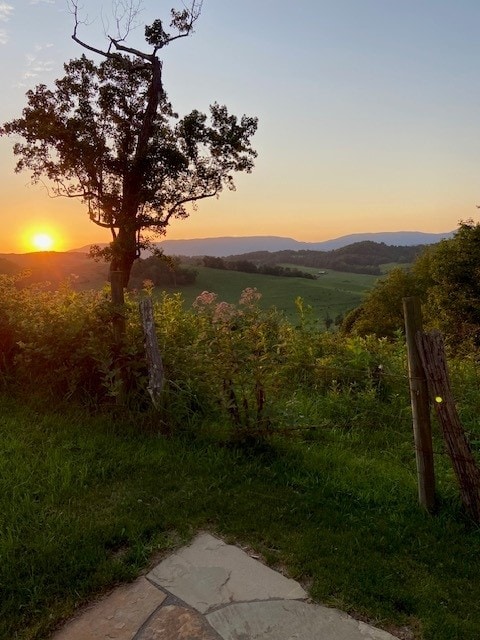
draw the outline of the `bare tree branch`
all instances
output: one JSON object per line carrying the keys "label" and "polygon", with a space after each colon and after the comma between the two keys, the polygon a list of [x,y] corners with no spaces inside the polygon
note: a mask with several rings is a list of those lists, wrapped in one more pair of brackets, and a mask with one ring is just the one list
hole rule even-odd
{"label": "bare tree branch", "polygon": [[117,33],[117,41],[123,41],[127,38],[131,31],[137,27],[136,20],[137,16],[141,13],[142,7],[142,0],[136,0],[136,3],[132,0],[115,0],[114,5],[114,11]]}
{"label": "bare tree branch", "polygon": [[142,0],[115,0],[113,10],[116,27],[116,37],[107,34],[104,26],[105,37],[110,41],[107,51],[93,46],[80,39],[78,35],[79,26],[88,22],[79,18],[79,11],[78,0],[69,0],[70,10],[74,18],[74,26],[72,38],[77,44],[90,51],[107,58],[116,57],[116,53],[112,53],[112,45],[117,51],[121,51],[151,62],[158,50],[166,46],[175,40],[189,36],[193,30],[193,26],[200,16],[202,8],[203,0],[193,0],[188,8],[183,1],[184,11],[179,12],[172,9],[172,18],[171,25],[179,32],[175,35],[163,34],[166,36],[164,41],[154,46],[152,54],[146,53],[134,48],[127,47],[119,43],[125,41],[132,29],[136,27],[135,21],[142,8]]}

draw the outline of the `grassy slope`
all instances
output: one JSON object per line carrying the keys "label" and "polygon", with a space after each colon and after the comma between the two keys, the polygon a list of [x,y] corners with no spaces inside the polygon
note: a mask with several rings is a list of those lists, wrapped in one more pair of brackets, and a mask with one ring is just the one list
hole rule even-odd
{"label": "grassy slope", "polygon": [[[262,306],[267,307],[274,306],[283,311],[291,318],[295,316],[295,300],[298,296],[302,297],[305,303],[312,306],[316,315],[322,319],[329,314],[332,318],[353,308],[359,304],[364,293],[372,287],[377,278],[373,276],[329,271],[316,280],[297,278],[287,278],[219,270],[202,267],[196,267],[198,271],[197,281],[194,285],[178,288],[189,306],[197,295],[205,290],[217,293],[220,301],[237,302],[241,292],[245,287],[256,287],[262,294]],[[313,272],[319,271],[317,269],[309,269]]]}
{"label": "grassy slope", "polygon": [[284,565],[293,577],[307,581],[313,598],[363,616],[390,629],[405,625],[416,630],[416,638],[431,640],[471,640],[480,637],[480,584],[478,580],[479,532],[461,518],[447,466],[440,465],[442,503],[439,517],[426,517],[416,505],[415,473],[410,430],[400,419],[385,425],[378,415],[368,428],[325,429],[306,440],[279,441],[269,451],[250,453],[207,440],[165,439],[141,430],[138,420],[95,418],[79,414],[41,414],[0,397],[0,427],[3,441],[0,453],[0,638],[23,640],[47,637],[56,622],[72,613],[75,606],[117,582],[133,578],[156,552],[165,552],[203,528],[254,547],[273,565]]}

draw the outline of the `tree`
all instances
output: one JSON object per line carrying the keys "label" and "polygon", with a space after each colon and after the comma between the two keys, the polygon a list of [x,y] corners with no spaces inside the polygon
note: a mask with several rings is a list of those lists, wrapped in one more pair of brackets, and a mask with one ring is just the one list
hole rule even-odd
{"label": "tree", "polygon": [[423,304],[423,313],[426,327],[438,329],[444,334],[448,346],[456,351],[477,349],[480,345],[480,224],[470,220],[461,222],[453,238],[443,240],[439,243],[425,248],[409,270],[393,269],[385,279],[379,280],[360,306],[349,313],[343,321],[341,328],[345,333],[368,334],[391,337],[404,328],[402,298],[408,296],[419,296]]}
{"label": "tree", "polygon": [[368,292],[361,305],[346,315],[341,324],[341,330],[345,333],[351,333],[361,335],[373,334],[382,337],[393,337],[398,330],[402,330],[404,325],[402,301],[403,297],[417,295],[424,293],[420,288],[414,274],[407,270],[399,267],[391,270],[387,277],[378,281],[372,290]]}
{"label": "tree", "polygon": [[196,110],[181,118],[173,110],[162,82],[162,63],[158,53],[174,41],[190,35],[201,11],[201,2],[195,0],[182,10],[171,9],[170,33],[159,18],[145,28],[145,40],[151,51],[145,52],[129,47],[124,43],[132,25],[135,9],[133,2],[121,4],[128,9],[123,31],[119,27],[117,37],[108,36],[109,47],[102,49],[92,46],[79,38],[80,21],[76,1],[73,5],[74,25],[72,40],[101,59],[98,64],[84,55],[64,64],[65,76],[55,81],[54,90],[42,84],[27,93],[27,104],[21,117],[3,124],[0,134],[20,136],[24,141],[15,143],[14,152],[19,158],[15,171],[29,170],[35,183],[47,177],[52,195],[79,199],[86,204],[89,216],[94,223],[111,231],[113,240],[107,250],[95,252],[110,260],[110,271],[121,271],[123,284],[127,286],[133,263],[143,248],[149,246],[149,234],[163,234],[172,218],[188,217],[188,205],[220,194],[224,187],[234,190],[233,173],[252,171],[256,153],[250,144],[257,127],[257,118],[230,115],[226,107],[213,103],[209,116]]}
{"label": "tree", "polygon": [[204,256],[203,259],[203,265],[206,267],[223,270],[226,269],[225,261],[221,257],[211,256]]}
{"label": "tree", "polygon": [[130,286],[140,288],[144,285],[145,281],[150,281],[155,286],[172,286],[176,287],[195,283],[198,272],[192,268],[182,266],[180,258],[175,256],[155,255],[145,259],[136,260],[132,268],[130,280]]}
{"label": "tree", "polygon": [[427,253],[425,264],[418,263],[424,270],[428,269],[431,281],[428,290],[426,309],[427,321],[444,333],[448,345],[455,349],[463,348],[468,350],[480,347],[480,224],[470,220],[460,222],[460,226],[453,238],[442,241]]}

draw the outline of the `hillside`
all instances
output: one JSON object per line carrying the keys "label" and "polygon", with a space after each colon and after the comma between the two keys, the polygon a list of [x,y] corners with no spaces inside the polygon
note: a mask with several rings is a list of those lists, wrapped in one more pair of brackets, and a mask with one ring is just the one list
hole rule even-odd
{"label": "hillside", "polygon": [[0,273],[12,274],[26,271],[30,274],[24,283],[43,282],[50,282],[53,289],[67,279],[71,280],[73,286],[78,289],[100,288],[108,278],[108,266],[104,263],[98,263],[89,258],[86,253],[66,252],[32,252],[23,254],[0,254]]}
{"label": "hillside", "polygon": [[[352,244],[332,251],[290,250],[271,252],[265,250],[213,259],[220,264],[216,269],[207,270],[211,272],[229,270],[227,275],[213,277],[220,282],[235,282],[237,277],[230,271],[257,271],[257,265],[284,265],[294,269],[300,267],[310,271],[316,278],[319,270],[333,271],[332,281],[336,283],[339,276],[334,272],[342,272],[348,274],[362,274],[373,278],[361,290],[367,290],[374,282],[374,277],[381,275],[386,264],[407,264],[412,262],[422,250],[422,246],[399,247],[367,241]],[[0,254],[0,273],[12,274],[27,270],[30,274],[24,282],[28,284],[35,282],[49,282],[51,288],[57,288],[60,283],[68,279],[76,290],[99,288],[108,280],[108,265],[91,260],[86,253],[72,252],[61,253],[55,252],[36,252],[24,254]],[[324,286],[331,289],[328,285],[331,278],[328,274],[321,273],[322,282],[299,283],[299,278],[291,278],[292,282],[287,285],[286,278],[272,275],[268,276],[267,297],[272,298],[271,292],[278,290],[281,300],[290,295],[292,301],[298,295],[305,296],[314,307],[318,306],[317,292]],[[357,297],[352,299],[348,298],[334,302],[335,314],[357,305],[361,300]],[[183,286],[179,289],[188,297],[188,291],[209,288],[200,280],[189,288]],[[185,261],[195,266],[214,266],[209,264],[202,265],[197,258],[184,257]],[[245,274],[238,279],[244,286],[255,286],[248,283]],[[268,302],[283,308],[283,302],[279,306],[276,300],[272,299]],[[132,280],[132,286],[139,287],[142,283]],[[332,306],[322,297],[322,305]],[[253,267],[253,269],[240,268],[242,264]],[[291,310],[290,301],[287,305],[290,314]],[[304,289],[307,293],[295,293]],[[343,290],[335,284],[333,288]],[[261,274],[249,274],[255,276]]]}
{"label": "hillside", "polygon": [[[231,271],[248,272],[255,277],[261,275],[251,272],[262,271],[262,267],[287,266],[298,271],[298,267],[308,271],[316,278],[320,269],[322,282],[298,283],[299,278],[291,278],[292,282],[287,285],[286,279],[273,274],[273,268],[263,268],[264,273],[270,273],[266,287],[268,303],[292,312],[293,300],[299,295],[315,308],[321,307],[326,312],[337,315],[359,304],[360,297],[341,294],[339,300],[337,295],[331,300],[330,276],[324,270],[332,271],[333,282],[337,283],[339,272],[347,274],[361,274],[374,278],[383,274],[386,265],[412,263],[424,246],[390,246],[383,243],[365,241],[355,243],[332,251],[284,250],[275,252],[261,251],[213,259],[218,265],[216,269],[209,269],[208,272],[228,270],[229,274],[225,277],[218,275],[213,278],[221,282],[234,283],[238,277]],[[0,273],[13,274],[28,270],[29,274],[23,281],[25,285],[35,282],[49,282],[51,288],[57,288],[60,283],[68,279],[76,290],[101,288],[108,279],[108,265],[91,260],[86,253],[72,252],[59,253],[51,251],[20,254],[0,254]],[[179,289],[189,297],[189,292],[209,288],[200,278],[197,283],[189,288],[182,285]],[[199,266],[216,266],[194,258],[183,257],[185,261],[198,270]],[[242,285],[236,295],[246,286],[257,286],[249,283],[251,279],[239,274],[239,281]],[[328,296],[318,294],[325,285],[330,290]],[[362,291],[369,289],[375,280],[371,280],[362,287]],[[131,279],[132,287],[141,287],[142,279],[138,282]],[[343,292],[344,287],[334,284],[333,289]],[[271,295],[276,291],[281,303]],[[146,274],[143,279],[152,276]]]}
{"label": "hillside", "polygon": [[287,264],[348,272],[361,273],[373,275],[381,275],[380,265],[395,263],[405,264],[412,263],[424,249],[424,245],[408,246],[392,246],[371,241],[363,241],[330,251],[324,251],[302,250],[298,251],[286,250],[275,252],[261,251],[245,254],[228,256],[225,260],[226,263],[240,260],[249,261],[258,264]]}

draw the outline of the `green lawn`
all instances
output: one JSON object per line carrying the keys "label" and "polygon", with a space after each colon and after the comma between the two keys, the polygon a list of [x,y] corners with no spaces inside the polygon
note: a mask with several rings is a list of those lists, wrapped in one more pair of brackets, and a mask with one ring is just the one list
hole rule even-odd
{"label": "green lawn", "polygon": [[[256,287],[262,294],[261,306],[266,307],[274,306],[279,310],[284,311],[289,318],[295,318],[295,300],[299,295],[306,304],[312,306],[316,317],[322,320],[328,316],[333,318],[350,310],[360,303],[365,292],[371,288],[378,278],[375,276],[329,271],[315,280],[300,278],[287,278],[212,269],[204,267],[196,267],[198,274],[196,284],[178,288],[188,305],[192,303],[198,294],[205,290],[217,293],[220,300],[224,300],[232,303],[238,301],[241,291],[247,287]],[[306,271],[318,272],[317,269],[301,268]]]}
{"label": "green lawn", "polygon": [[413,449],[408,415],[376,414],[357,424],[354,411],[343,427],[338,406],[332,426],[294,438],[274,440],[269,447],[252,451],[224,444],[212,435],[161,437],[146,416],[96,417],[68,410],[39,411],[0,397],[0,638],[21,640],[47,638],[57,622],[73,613],[75,607],[114,584],[133,578],[147,566],[154,554],[165,553],[203,528],[256,549],[273,566],[280,565],[308,587],[313,598],[364,617],[392,631],[407,625],[421,640],[473,640],[480,637],[479,530],[461,515],[449,467],[442,459],[439,468],[441,502],[439,515],[430,518],[417,507]]}

